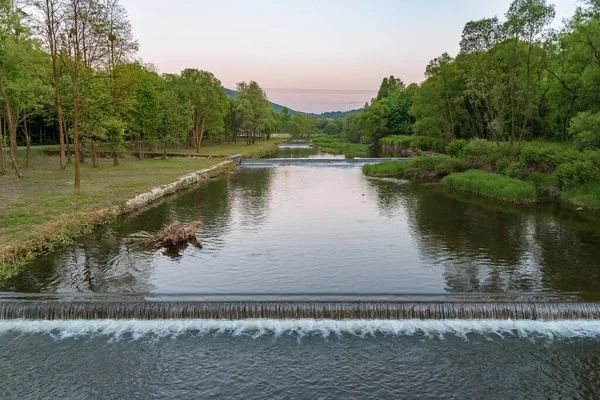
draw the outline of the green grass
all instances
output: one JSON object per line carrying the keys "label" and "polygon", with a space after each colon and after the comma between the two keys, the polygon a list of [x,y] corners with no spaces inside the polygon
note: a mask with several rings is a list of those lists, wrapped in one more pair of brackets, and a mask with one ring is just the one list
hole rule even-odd
{"label": "green grass", "polygon": [[566,202],[579,206],[595,210],[600,210],[600,181],[596,181],[594,182],[590,182],[577,186],[567,188],[562,192],[561,199]]}
{"label": "green grass", "polygon": [[537,193],[534,185],[530,183],[498,174],[496,174],[481,170],[469,170],[463,173],[458,173],[447,176],[441,181],[445,186],[451,189],[458,190],[508,202],[523,204],[529,204],[534,203],[537,199]]}
{"label": "green grass", "polygon": [[439,177],[451,174],[452,173],[466,170],[468,166],[465,161],[446,156],[422,156],[412,158],[406,161],[394,161],[373,165],[364,165],[363,170],[366,176],[381,177],[389,177],[409,179],[418,179]]}
{"label": "green grass", "polygon": [[141,161],[134,159],[121,159],[119,167],[112,167],[112,159],[99,159],[100,164],[98,168],[92,168],[91,163],[82,164],[81,186],[81,195],[73,196],[74,167],[71,163],[63,172],[58,167],[58,159],[53,157],[42,157],[35,155],[32,169],[21,165],[24,178],[20,179],[10,170],[7,176],[0,177],[0,240],[3,246],[22,241],[29,236],[36,225],[48,223],[82,212],[92,211],[121,203],[156,186],[169,183],[187,173],[207,168],[222,161],[218,159],[198,159],[194,158],[176,159],[145,159]]}
{"label": "green grass", "polygon": [[313,138],[313,145],[329,152],[337,154],[345,154],[347,158],[360,157],[364,157],[368,155],[369,151],[369,147],[362,144],[356,144],[347,142],[342,139],[336,137],[321,135],[315,135]]}

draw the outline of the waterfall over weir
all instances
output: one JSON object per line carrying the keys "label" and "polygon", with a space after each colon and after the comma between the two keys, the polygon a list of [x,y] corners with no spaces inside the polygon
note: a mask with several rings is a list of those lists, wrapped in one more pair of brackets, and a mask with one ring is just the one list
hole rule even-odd
{"label": "waterfall over weir", "polygon": [[141,320],[164,319],[211,319],[236,320],[259,319],[282,320],[297,319],[336,320],[444,320],[452,319],[469,320],[482,319],[505,320],[600,320],[600,303],[546,303],[524,302],[393,302],[338,302],[308,301],[304,302],[254,301],[175,302],[151,301],[144,302],[130,301],[117,302],[113,301],[0,301],[0,320],[23,319],[37,320],[118,319],[137,319]]}

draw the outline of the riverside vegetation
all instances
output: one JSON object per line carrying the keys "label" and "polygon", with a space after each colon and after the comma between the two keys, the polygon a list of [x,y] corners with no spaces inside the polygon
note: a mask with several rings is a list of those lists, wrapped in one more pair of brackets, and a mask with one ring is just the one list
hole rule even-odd
{"label": "riverside vegetation", "polygon": [[[391,176],[403,178],[440,177],[475,169],[487,171],[453,176],[443,181],[455,188],[517,202],[523,201],[522,193],[529,193],[526,202],[530,202],[531,186],[579,207],[600,210],[600,57],[600,0],[583,0],[573,16],[558,29],[548,28],[556,16],[554,6],[545,0],[513,0],[503,20],[496,17],[467,22],[461,38],[459,54],[455,57],[445,53],[430,62],[425,71],[426,80],[421,84],[406,85],[399,79],[392,76],[383,80],[377,97],[364,107],[363,113],[347,116],[341,133],[348,141],[376,143],[382,152],[400,156],[420,156],[404,164],[386,164],[364,167],[364,173],[373,176]],[[424,153],[447,154],[438,158],[422,157]],[[490,191],[490,185],[499,187],[498,193]]]}
{"label": "riverside vegetation", "polygon": [[[435,156],[418,156],[406,162],[390,162],[377,165],[366,165],[363,170],[366,175],[378,177],[392,177],[408,179],[440,178],[450,175],[441,182],[453,188],[514,202],[532,203],[537,197],[534,189],[553,195],[560,195],[563,200],[572,204],[593,209],[600,209],[600,150],[588,149],[581,151],[572,144],[551,143],[538,141],[524,142],[512,146],[508,143],[497,143],[480,139],[467,140],[461,139],[447,143],[444,151],[445,155]],[[394,153],[401,153],[408,149],[413,151],[411,137],[393,136],[382,139],[383,148]],[[440,141],[435,141],[436,150],[442,149]],[[465,174],[461,173],[472,169],[484,170]],[[497,192],[492,191],[491,186],[497,187]],[[417,138],[416,143],[421,144],[421,140]],[[523,198],[523,193],[528,193],[527,197]]]}

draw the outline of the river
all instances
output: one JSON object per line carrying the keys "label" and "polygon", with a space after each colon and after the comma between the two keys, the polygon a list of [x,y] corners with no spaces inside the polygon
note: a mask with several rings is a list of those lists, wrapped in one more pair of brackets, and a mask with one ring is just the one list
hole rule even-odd
{"label": "river", "polygon": [[[165,201],[155,207],[102,228],[69,247],[39,258],[19,276],[0,282],[0,291],[27,293],[109,293],[166,296],[194,296],[210,299],[345,299],[446,298],[472,296],[482,299],[502,297],[594,302],[600,300],[600,219],[597,214],[577,212],[554,201],[531,207],[519,207],[446,191],[438,184],[366,178],[356,166],[277,166],[256,168],[240,167],[233,173]],[[438,321],[315,321],[311,320],[217,321],[186,320],[110,321],[0,321],[1,371],[9,398],[59,397],[64,398],[266,398],[436,398],[505,398],[592,397],[600,395],[600,321],[559,321],[555,322],[458,320]],[[179,251],[147,250],[126,241],[127,236],[140,230],[155,231],[177,219],[185,224],[198,219],[204,223],[197,235],[203,248],[191,246]],[[285,149],[276,157],[330,157],[315,150]]]}

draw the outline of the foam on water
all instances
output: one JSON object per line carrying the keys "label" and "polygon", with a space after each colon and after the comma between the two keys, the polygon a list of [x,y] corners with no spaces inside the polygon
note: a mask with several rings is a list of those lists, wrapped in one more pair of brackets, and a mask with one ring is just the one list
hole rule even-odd
{"label": "foam on water", "polygon": [[548,321],[508,320],[316,320],[310,319],[292,320],[259,319],[237,320],[169,319],[171,320],[8,320],[0,322],[0,335],[15,333],[25,335],[49,335],[57,340],[84,337],[104,336],[114,340],[133,340],[159,338],[174,338],[180,336],[228,335],[235,337],[259,338],[265,336],[279,337],[283,335],[295,336],[300,339],[307,336],[327,338],[349,335],[359,337],[388,336],[392,337],[413,336],[428,338],[441,338],[453,336],[467,340],[470,335],[480,335],[492,338],[544,338],[554,340],[579,339],[600,339],[600,321],[581,320]]}

